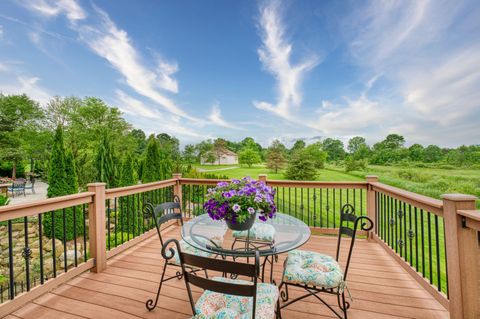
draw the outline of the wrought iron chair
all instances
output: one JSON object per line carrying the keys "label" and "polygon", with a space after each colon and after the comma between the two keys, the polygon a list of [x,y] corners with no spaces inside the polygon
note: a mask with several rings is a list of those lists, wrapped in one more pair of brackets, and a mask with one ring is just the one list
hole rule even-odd
{"label": "wrought iron chair", "polygon": [[26,184],[26,180],[22,178],[20,178],[13,181],[12,185],[8,190],[12,193],[12,197],[15,197],[15,194],[22,194],[22,192],[25,197],[26,195],[25,188]]}
{"label": "wrought iron chair", "polygon": [[[183,227],[183,220],[179,196],[175,195],[173,202],[168,202],[160,204],[155,207],[150,203],[146,203],[144,207],[144,216],[151,215],[153,218],[160,242],[163,247],[164,243],[161,232],[161,226],[165,223],[171,220],[178,220]],[[180,261],[177,253],[177,257],[172,260],[165,260],[161,277],[155,301],[152,299],[146,300],[146,308],[150,311],[154,309],[157,305],[163,282],[176,278],[180,280],[184,276],[180,268],[175,275],[167,278],[165,278],[165,273],[168,266],[178,267],[181,268]],[[180,244],[184,250],[193,254],[209,257],[211,254],[197,249],[191,246],[181,239]],[[199,268],[187,266],[193,273],[203,270],[207,278],[208,276],[206,270]]]}
{"label": "wrought iron chair", "polygon": [[[255,264],[241,263],[219,259],[213,259],[183,252],[181,245],[176,239],[170,239],[162,246],[162,255],[167,260],[174,259],[177,253],[181,265],[194,318],[226,318],[250,317],[273,318],[280,315],[279,298],[278,288],[274,284],[258,283],[258,278],[260,271],[260,263],[259,252],[255,251]],[[187,264],[213,271],[224,272],[250,277],[252,281],[230,279],[222,277],[206,278],[200,277],[195,273],[186,270]],[[196,303],[193,299],[190,284],[205,290]]]}
{"label": "wrought iron chair", "polygon": [[[355,241],[357,230],[370,231],[373,227],[373,223],[371,219],[366,216],[356,216],[353,205],[347,204],[341,208],[340,219],[340,225],[335,259],[330,256],[315,252],[296,250],[290,252],[285,261],[282,281],[279,287],[283,303],[281,309],[312,295],[326,306],[339,318],[347,318],[347,311],[351,304],[345,300],[345,289],[347,289],[346,280]],[[342,271],[339,261],[341,246],[342,235],[350,236],[351,240],[348,250],[348,255],[344,271]],[[343,313],[343,317],[319,296],[317,296],[321,293],[336,295],[338,306]],[[306,294],[289,301],[288,287],[293,286],[302,288],[306,290]]]}
{"label": "wrought iron chair", "polygon": [[[234,250],[237,243],[243,244],[239,249],[246,249],[250,247],[254,249],[258,249],[266,247],[269,247],[270,249],[274,249],[275,239],[275,228],[271,225],[266,223],[260,222],[262,223],[257,222],[247,231],[233,231],[232,234],[234,240],[230,249]],[[261,279],[263,283],[265,279],[265,272],[266,264],[269,263],[270,265],[270,281],[273,282],[273,267],[275,262],[278,261],[278,255],[273,255],[265,257],[261,267],[262,271]]]}

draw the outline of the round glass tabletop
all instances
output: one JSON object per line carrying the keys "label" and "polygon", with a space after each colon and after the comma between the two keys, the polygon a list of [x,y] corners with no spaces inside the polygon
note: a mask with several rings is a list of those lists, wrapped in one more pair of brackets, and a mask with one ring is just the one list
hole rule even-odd
{"label": "round glass tabletop", "polygon": [[274,218],[264,222],[257,219],[255,223],[249,231],[240,232],[230,230],[224,221],[213,220],[206,214],[201,215],[189,221],[184,223],[181,233],[182,238],[185,242],[193,247],[203,251],[211,253],[237,257],[246,256],[253,256],[255,250],[258,250],[261,256],[266,256],[284,253],[302,246],[309,239],[311,234],[310,229],[303,221],[291,216],[277,212]]}

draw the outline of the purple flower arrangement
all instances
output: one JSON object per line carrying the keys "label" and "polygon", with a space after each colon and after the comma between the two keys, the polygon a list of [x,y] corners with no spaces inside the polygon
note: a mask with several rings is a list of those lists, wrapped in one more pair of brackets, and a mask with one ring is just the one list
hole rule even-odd
{"label": "purple flower arrangement", "polygon": [[230,182],[219,182],[216,187],[208,189],[207,196],[207,200],[204,205],[204,209],[213,220],[224,220],[235,224],[244,222],[253,214],[258,213],[260,220],[265,221],[269,218],[274,218],[276,211],[276,207],[274,202],[275,190],[268,186],[262,181],[253,180],[249,176],[240,180],[234,179]]}

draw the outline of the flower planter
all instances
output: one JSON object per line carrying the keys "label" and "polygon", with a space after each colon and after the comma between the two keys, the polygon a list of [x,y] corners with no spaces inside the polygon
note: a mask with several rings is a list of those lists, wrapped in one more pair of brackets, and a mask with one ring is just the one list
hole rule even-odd
{"label": "flower planter", "polygon": [[256,213],[252,214],[251,214],[249,218],[242,223],[233,223],[230,221],[225,221],[229,229],[237,231],[244,231],[248,230],[252,227],[255,222],[256,218]]}

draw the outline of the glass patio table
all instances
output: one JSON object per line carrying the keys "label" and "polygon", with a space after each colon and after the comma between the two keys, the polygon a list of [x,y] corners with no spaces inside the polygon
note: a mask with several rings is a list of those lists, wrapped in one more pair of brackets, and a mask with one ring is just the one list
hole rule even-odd
{"label": "glass patio table", "polygon": [[[291,216],[277,212],[275,217],[264,222],[257,219],[252,229],[258,224],[265,224],[273,226],[275,231],[272,237],[267,240],[260,240],[252,237],[250,233],[242,239],[234,236],[233,232],[229,229],[224,221],[220,221],[212,220],[207,214],[203,214],[192,219],[184,224],[182,228],[181,235],[184,241],[188,244],[202,251],[223,256],[240,257],[251,257],[255,256],[255,250],[259,251],[260,256],[274,256],[298,248],[307,242],[311,234],[310,229],[303,221]],[[241,245],[235,245],[240,241]]]}

